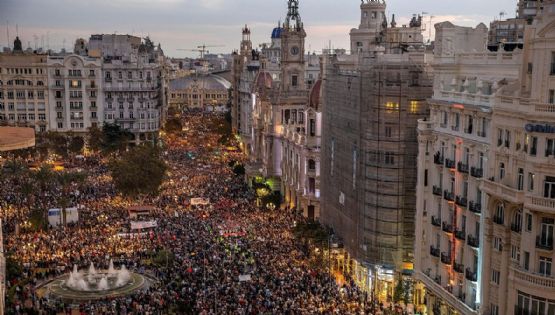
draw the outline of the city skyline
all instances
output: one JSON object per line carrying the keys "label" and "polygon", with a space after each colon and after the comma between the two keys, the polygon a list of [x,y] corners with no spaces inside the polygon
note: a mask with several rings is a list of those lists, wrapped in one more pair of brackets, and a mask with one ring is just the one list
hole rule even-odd
{"label": "city skyline", "polygon": [[[238,48],[241,28],[247,23],[251,29],[254,46],[269,41],[271,31],[283,17],[285,7],[281,0],[261,3],[251,0],[224,1],[220,0],[158,0],[156,5],[144,0],[95,1],[94,4],[70,0],[55,0],[47,2],[32,0],[19,1],[7,0],[0,3],[0,47],[11,45],[17,33],[22,40],[24,48],[48,47],[56,51],[63,47],[72,51],[75,39],[82,37],[86,39],[92,34],[127,34],[139,36],[149,36],[157,43],[161,43],[166,55],[173,57],[197,57],[196,52],[184,52],[176,49],[192,49],[201,44],[225,46],[213,49],[213,53],[229,53]],[[304,21],[307,32],[307,50],[319,52],[330,45],[334,48],[349,48],[348,32],[359,24],[359,6],[347,3],[338,9],[337,2],[330,0],[304,0],[299,3],[304,14]],[[447,21],[466,26],[474,26],[481,22],[487,25],[502,12],[506,12],[505,17],[512,17],[516,1],[497,0],[480,3],[480,14],[475,14],[474,6],[452,1],[437,3],[431,0],[420,0],[407,3],[388,1],[388,20],[394,14],[399,25],[407,24],[413,13],[429,12],[424,20],[427,29],[424,33],[426,40],[429,35],[430,15],[434,16],[432,23]],[[6,27],[9,23],[10,38],[8,42]],[[41,19],[36,18],[37,12],[41,12]],[[470,1],[477,4],[477,0]]]}

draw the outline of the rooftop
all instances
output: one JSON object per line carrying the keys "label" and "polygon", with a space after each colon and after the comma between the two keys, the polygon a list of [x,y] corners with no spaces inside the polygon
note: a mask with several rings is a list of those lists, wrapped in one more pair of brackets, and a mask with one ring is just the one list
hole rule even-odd
{"label": "rooftop", "polygon": [[16,150],[31,147],[35,145],[35,134],[34,129],[30,128],[16,127],[0,127],[0,152]]}

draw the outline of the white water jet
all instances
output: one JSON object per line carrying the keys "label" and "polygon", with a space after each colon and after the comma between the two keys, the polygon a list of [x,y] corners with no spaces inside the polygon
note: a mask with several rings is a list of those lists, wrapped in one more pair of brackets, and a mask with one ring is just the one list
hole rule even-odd
{"label": "white water jet", "polygon": [[81,279],[77,281],[76,288],[74,288],[83,291],[88,291],[89,289],[89,287],[87,283],[84,279]]}
{"label": "white water jet", "polygon": [[93,275],[97,273],[96,272],[93,262],[92,264],[92,261],[89,267],[88,273],[89,275]]}
{"label": "white water jet", "polygon": [[106,277],[102,277],[98,284],[97,289],[100,290],[105,291],[103,290],[108,290],[109,288],[108,282]]}
{"label": "white water jet", "polygon": [[116,283],[116,287],[119,287],[124,285],[128,283],[131,277],[129,272],[123,264],[121,268],[118,272]]}
{"label": "white water jet", "polygon": [[110,261],[108,270],[108,274],[113,275],[111,274],[116,274],[117,272],[114,267],[113,261],[111,258]]}

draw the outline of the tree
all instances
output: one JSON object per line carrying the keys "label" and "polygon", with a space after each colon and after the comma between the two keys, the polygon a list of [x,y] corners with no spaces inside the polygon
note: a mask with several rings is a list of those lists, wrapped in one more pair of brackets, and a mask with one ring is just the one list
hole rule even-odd
{"label": "tree", "polygon": [[393,299],[395,303],[397,303],[403,301],[405,297],[405,287],[402,279],[399,279],[396,286],[394,290],[394,294]]}
{"label": "tree", "polygon": [[183,127],[180,119],[176,117],[171,117],[173,118],[169,118],[166,123],[164,128],[167,133],[175,134],[181,131]]}
{"label": "tree", "polygon": [[68,154],[68,138],[64,135],[60,133],[54,132],[48,132],[46,135],[49,147],[54,153],[64,158],[67,158]]}
{"label": "tree", "polygon": [[101,150],[103,146],[103,131],[96,126],[95,126],[88,128],[87,140],[88,148],[92,151],[97,152]]}
{"label": "tree", "polygon": [[133,135],[127,130],[122,129],[119,125],[107,123],[103,125],[102,134],[102,150],[106,153],[112,153],[118,151],[122,152],[126,149],[128,141],[132,139]]}
{"label": "tree", "polygon": [[84,142],[85,144],[83,137],[78,136],[74,136],[70,138],[70,139],[68,147],[69,151],[73,154],[76,155],[81,153],[84,147]]}
{"label": "tree", "polygon": [[167,167],[163,160],[160,158],[158,150],[154,146],[145,144],[134,148],[127,152],[123,153],[119,159],[113,159],[109,164],[116,189],[126,197],[133,198],[143,195],[156,194],[163,181]]}

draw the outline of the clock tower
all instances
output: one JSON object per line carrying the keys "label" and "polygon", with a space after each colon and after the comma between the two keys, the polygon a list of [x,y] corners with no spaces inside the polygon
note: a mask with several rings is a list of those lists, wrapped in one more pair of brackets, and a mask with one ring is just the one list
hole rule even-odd
{"label": "clock tower", "polygon": [[299,0],[288,0],[288,13],[283,26],[281,37],[281,64],[282,80],[281,89],[286,92],[291,91],[306,91],[305,76],[305,43],[306,33],[299,12]]}

